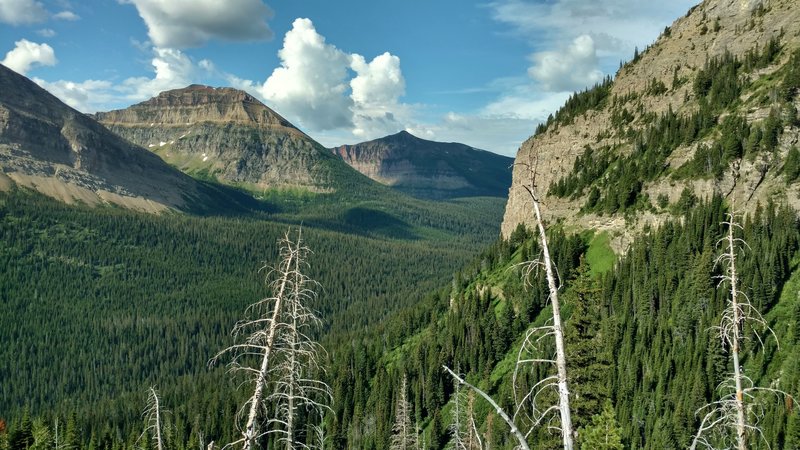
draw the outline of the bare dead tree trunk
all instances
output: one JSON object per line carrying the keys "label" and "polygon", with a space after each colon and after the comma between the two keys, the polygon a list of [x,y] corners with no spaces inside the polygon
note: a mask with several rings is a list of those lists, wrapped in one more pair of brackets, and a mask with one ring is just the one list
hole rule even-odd
{"label": "bare dead tree trunk", "polygon": [[530,450],[530,448],[525,437],[508,414],[486,393],[484,391],[469,383],[446,366],[443,366],[444,370],[450,374],[456,382],[465,386],[471,389],[486,400],[495,410],[495,411],[509,426],[513,435],[519,443],[519,448],[523,450]]}
{"label": "bare dead tree trunk", "polygon": [[[554,360],[544,360],[532,359],[531,362],[555,363],[557,376],[555,381],[559,400],[558,407],[560,418],[560,428],[564,450],[573,450],[573,428],[571,418],[569,393],[564,338],[557,284],[547,240],[546,232],[541,212],[536,182],[538,159],[537,161],[527,165],[530,175],[530,185],[524,187],[530,196],[532,201],[541,248],[543,261],[534,261],[528,264],[528,271],[541,264],[545,266],[545,271],[553,314],[551,327],[540,327],[537,331],[545,330],[545,335],[552,334],[555,342],[556,352]],[[538,424],[551,408],[547,408],[534,422]],[[524,397],[531,400],[539,396],[534,393],[530,392]],[[535,388],[546,389],[550,386],[550,382],[545,382]],[[527,344],[530,333],[522,347]],[[517,365],[521,363],[519,357]]]}
{"label": "bare dead tree trunk", "polygon": [[390,450],[413,450],[417,447],[416,436],[416,431],[412,432],[411,427],[411,406],[407,399],[407,376],[404,375],[399,395],[395,412],[395,421],[392,429],[392,433],[390,445]]}
{"label": "bare dead tree trunk", "polygon": [[[259,301],[249,306],[247,312],[257,312],[257,318],[240,321],[234,328],[234,335],[249,333],[243,343],[230,346],[216,355],[210,363],[215,363],[222,354],[232,353],[231,370],[247,372],[252,377],[253,393],[245,405],[249,411],[240,439],[226,446],[241,444],[244,450],[252,450],[256,445],[256,440],[265,434],[276,433],[281,435],[280,440],[289,450],[303,445],[296,441],[296,409],[301,406],[320,411],[325,408],[332,397],[329,386],[323,382],[303,375],[322,371],[317,355],[325,350],[309,337],[311,328],[319,325],[319,318],[305,305],[317,295],[310,286],[317,284],[303,273],[308,248],[302,245],[302,232],[298,230],[297,239],[293,242],[288,231],[280,242],[280,261],[277,267],[269,272],[275,277],[271,284],[273,296]],[[275,406],[276,416],[265,420],[262,413],[266,402]],[[258,368],[246,366],[243,361],[254,354],[260,359]]]}
{"label": "bare dead tree trunk", "polygon": [[541,243],[553,314],[553,329],[556,347],[556,361],[558,380],[559,407],[561,422],[561,430],[564,450],[573,450],[573,434],[569,401],[569,392],[567,379],[566,360],[558,291],[547,241],[546,234],[542,219],[538,199],[532,186],[530,191],[534,206]]}
{"label": "bare dead tree trunk", "polygon": [[148,397],[147,406],[143,414],[145,418],[147,425],[140,438],[144,437],[149,432],[153,432],[153,439],[157,450],[164,450],[162,434],[161,406],[159,397],[155,387],[150,387],[148,391]]}
{"label": "bare dead tree trunk", "polygon": [[737,444],[738,450],[746,450],[746,422],[741,368],[739,359],[740,341],[740,334],[741,313],[737,297],[738,294],[737,287],[738,278],[736,268],[736,257],[733,220],[732,216],[729,226],[727,239],[728,243],[728,254],[729,272],[731,287],[731,308],[733,316],[733,325],[731,329],[732,351],[735,387],[735,397],[737,416]]}
{"label": "bare dead tree trunk", "polygon": [[[764,437],[756,423],[747,423],[748,404],[759,401],[755,395],[759,390],[779,396],[789,396],[784,392],[777,389],[754,386],[752,380],[743,373],[740,361],[741,343],[747,325],[753,332],[760,343],[764,344],[756,328],[760,328],[773,336],[777,340],[773,331],[758,310],[752,305],[747,297],[739,288],[739,279],[736,265],[738,249],[748,246],[743,240],[735,237],[736,230],[743,228],[736,221],[733,213],[729,213],[727,221],[722,223],[728,226],[727,235],[717,243],[725,243],[725,249],[715,262],[724,266],[724,275],[720,276],[720,284],[727,282],[730,286],[730,298],[718,327],[723,345],[730,345],[733,362],[733,373],[719,388],[723,393],[721,399],[699,408],[696,414],[704,413],[698,430],[690,446],[690,450],[695,450],[699,444],[709,449],[726,448],[747,449],[747,432]],[[732,429],[734,438],[729,437]]]}

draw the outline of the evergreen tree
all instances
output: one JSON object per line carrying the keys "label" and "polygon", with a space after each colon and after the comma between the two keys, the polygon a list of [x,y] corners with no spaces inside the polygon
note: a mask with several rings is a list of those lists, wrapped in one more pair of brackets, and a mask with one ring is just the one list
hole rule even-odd
{"label": "evergreen tree", "polygon": [[611,401],[607,399],[603,404],[603,408],[601,413],[592,416],[591,423],[579,430],[579,440],[581,450],[622,450],[623,448],[621,437],[622,431],[616,419],[615,412]]}
{"label": "evergreen tree", "polygon": [[573,394],[572,409],[575,415],[576,428],[587,424],[593,416],[601,412],[604,400],[610,398],[609,384],[610,380],[610,359],[605,344],[605,337],[601,331],[601,319],[602,321],[600,291],[597,281],[593,278],[588,264],[582,257],[580,264],[575,271],[575,278],[565,296],[565,304],[572,308],[571,314],[565,325],[566,353]]}

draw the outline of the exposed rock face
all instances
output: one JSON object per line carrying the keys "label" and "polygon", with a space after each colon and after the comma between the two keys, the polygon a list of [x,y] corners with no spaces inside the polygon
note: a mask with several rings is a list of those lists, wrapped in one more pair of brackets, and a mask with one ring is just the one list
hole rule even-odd
{"label": "exposed rock face", "polygon": [[[557,124],[523,142],[516,158],[517,162],[538,163],[537,186],[543,202],[543,213],[551,220],[563,219],[567,226],[610,230],[616,237],[616,249],[623,249],[634,231],[649,223],[660,223],[669,215],[665,212],[645,212],[626,217],[619,215],[604,216],[577,213],[586,202],[586,195],[575,198],[560,198],[547,194],[549,186],[572,172],[575,159],[584,153],[587,146],[595,148],[608,146],[623,154],[629,154],[634,148],[634,141],[614,123],[612,99],[617,98],[631,115],[623,123],[623,130],[644,130],[656,118],[671,109],[684,118],[698,110],[698,100],[693,90],[693,80],[708,60],[728,52],[741,58],[750,50],[763,47],[772,37],[779,37],[782,49],[775,63],[750,75],[753,87],[759,82],[776,84],[768,78],[787,63],[791,52],[800,47],[800,4],[795,0],[706,0],[679,19],[637,60],[626,65],[618,72],[607,101],[577,116],[567,124]],[[761,158],[736,160],[721,178],[673,179],[670,172],[692,158],[699,144],[710,144],[720,137],[718,131],[676,149],[667,160],[670,169],[659,179],[644,181],[643,189],[653,201],[662,193],[675,203],[685,186],[692,189],[699,198],[707,198],[715,192],[735,201],[737,209],[750,210],[759,202],[763,205],[771,198],[780,198],[796,206],[800,205],[796,189],[787,189],[779,175],[779,161],[797,140],[797,127],[787,126],[782,135],[777,158],[768,162]],[[533,225],[532,204],[523,184],[530,184],[530,172],[523,166],[516,165],[501,233],[507,237],[521,223]],[[735,112],[746,117],[749,123],[758,123],[768,116],[771,109],[780,107],[779,103],[760,91],[756,100],[753,88],[743,92],[740,100],[721,113],[721,117]],[[667,88],[659,93],[650,88],[655,80]]]}
{"label": "exposed rock face", "polygon": [[91,205],[108,202],[135,209],[153,212],[171,208],[185,208],[188,200],[198,194],[196,182],[168,165],[155,155],[120,138],[89,117],[69,107],[28,79],[0,64],[0,189],[9,189],[14,184],[31,188],[69,203],[80,201]]}
{"label": "exposed rock face", "polygon": [[332,179],[331,165],[342,165],[321,146],[282,117],[245,92],[235,89],[192,85],[185,88],[163,92],[156,97],[122,110],[97,113],[96,118],[110,129],[131,142],[149,149],[187,173],[213,177],[222,182],[257,190],[273,188],[300,187],[316,191],[335,190],[337,180]]}
{"label": "exposed rock face", "polygon": [[456,143],[442,143],[420,139],[405,131],[393,135],[354,145],[346,145],[334,148],[333,152],[358,171],[376,181],[418,197],[429,198],[448,198],[468,196],[487,196],[504,197],[511,182],[511,165],[514,159]]}

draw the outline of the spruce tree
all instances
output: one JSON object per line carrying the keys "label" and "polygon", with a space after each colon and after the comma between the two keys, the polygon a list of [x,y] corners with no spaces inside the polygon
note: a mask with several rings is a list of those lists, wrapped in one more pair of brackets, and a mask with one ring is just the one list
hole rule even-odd
{"label": "spruce tree", "polygon": [[579,430],[580,450],[621,450],[624,448],[621,440],[622,430],[616,419],[614,408],[610,400],[606,399],[603,405],[602,412],[593,416],[590,424]]}

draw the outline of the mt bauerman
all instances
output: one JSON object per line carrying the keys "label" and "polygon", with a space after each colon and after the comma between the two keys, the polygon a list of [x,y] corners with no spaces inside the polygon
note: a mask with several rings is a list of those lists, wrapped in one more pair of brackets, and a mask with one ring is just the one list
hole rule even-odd
{"label": "mt bauerman", "polygon": [[133,209],[155,212],[169,208],[190,209],[206,197],[201,185],[189,177],[170,167],[155,155],[120,138],[87,116],[69,107],[30,80],[0,64],[0,190],[9,190],[15,185],[27,187],[69,203],[78,201],[91,205],[111,203]]}
{"label": "mt bauerman", "polygon": [[331,150],[358,171],[376,181],[415,196],[436,199],[469,196],[483,196],[506,197],[511,181],[511,165],[514,159],[457,143],[444,143],[424,140],[404,131],[372,141],[351,145],[344,145]]}
{"label": "mt bauerman", "polygon": [[97,113],[96,118],[114,132],[134,143],[150,149],[170,163],[190,174],[214,178],[221,182],[255,190],[278,188],[301,188],[319,192],[335,191],[352,170],[335,158],[320,145],[275,112],[244,91],[231,88],[215,88],[199,85],[192,85],[185,88],[162,92],[154,98],[121,110]]}
{"label": "mt bauerman", "polygon": [[721,195],[743,213],[774,200],[798,208],[800,204],[796,187],[798,163],[797,145],[800,140],[800,95],[800,9],[796,0],[706,0],[666,28],[655,43],[620,69],[615,78],[574,96],[520,148],[502,229],[506,237],[521,223],[533,225],[532,205],[525,187],[531,181],[530,167],[536,167],[536,185],[549,219],[564,219],[567,226],[611,231],[617,248],[622,249],[635,230],[649,223],[657,224],[673,214],[688,211],[695,199]]}

